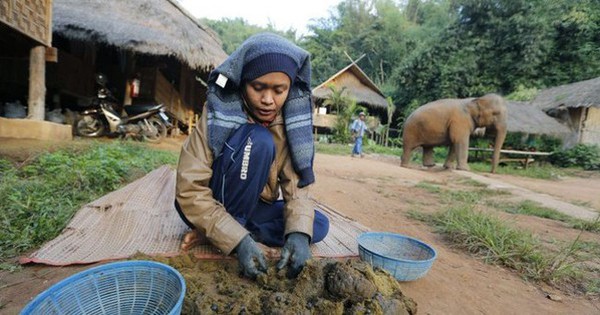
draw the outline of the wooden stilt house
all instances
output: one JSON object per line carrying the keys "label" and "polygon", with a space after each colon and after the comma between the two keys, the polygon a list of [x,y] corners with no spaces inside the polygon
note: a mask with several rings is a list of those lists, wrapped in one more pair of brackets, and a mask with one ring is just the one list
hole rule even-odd
{"label": "wooden stilt house", "polygon": [[312,90],[315,107],[313,115],[313,123],[316,129],[326,130],[330,129],[334,126],[337,116],[336,109],[327,105],[326,100],[332,97],[334,91],[341,91],[342,96],[353,100],[358,104],[368,109],[370,118],[367,123],[371,129],[379,125],[381,121],[387,122],[387,100],[381,91],[365,73],[360,68],[357,64],[353,62],[349,65],[338,72]]}
{"label": "wooden stilt house", "polygon": [[[149,0],[129,1],[107,0],[100,1],[54,0],[54,46],[58,48],[58,63],[50,70],[48,89],[51,97],[64,105],[75,102],[82,106],[86,106],[86,98],[95,93],[94,73],[102,72],[109,78],[109,86],[124,105],[143,103],[165,103],[170,115],[181,123],[186,124],[192,115],[199,113],[205,100],[205,82],[209,72],[227,57],[216,34],[193,17],[174,0]],[[132,88],[135,80],[138,90]]]}

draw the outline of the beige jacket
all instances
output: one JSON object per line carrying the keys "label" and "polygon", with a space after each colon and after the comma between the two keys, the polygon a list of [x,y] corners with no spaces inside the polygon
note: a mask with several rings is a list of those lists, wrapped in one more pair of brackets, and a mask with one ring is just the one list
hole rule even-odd
{"label": "beige jacket", "polygon": [[[222,204],[214,199],[209,184],[212,174],[213,154],[208,144],[206,111],[205,110],[199,122],[183,145],[177,170],[176,197],[186,218],[218,248],[224,253],[228,255],[249,232],[241,225],[227,212]],[[294,170],[288,149],[282,115],[278,115],[276,119],[267,127],[273,136],[276,147],[276,155],[265,186],[260,196],[263,201],[270,203],[278,199],[280,187],[283,197],[284,203],[285,235],[294,232],[302,232],[312,238],[314,214],[314,205],[308,196],[308,187],[297,188],[299,178]]]}

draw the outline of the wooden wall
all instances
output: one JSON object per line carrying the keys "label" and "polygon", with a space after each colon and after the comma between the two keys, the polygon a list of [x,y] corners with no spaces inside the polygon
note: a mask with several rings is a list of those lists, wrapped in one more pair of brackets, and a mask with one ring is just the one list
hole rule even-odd
{"label": "wooden wall", "polygon": [[585,118],[582,123],[581,138],[581,143],[590,144],[596,144],[600,145],[600,107],[591,107],[587,109],[587,114]]}
{"label": "wooden wall", "polygon": [[51,46],[52,36],[51,30],[52,12],[52,0],[2,0],[0,3],[0,22],[10,26],[25,35],[46,46]]}

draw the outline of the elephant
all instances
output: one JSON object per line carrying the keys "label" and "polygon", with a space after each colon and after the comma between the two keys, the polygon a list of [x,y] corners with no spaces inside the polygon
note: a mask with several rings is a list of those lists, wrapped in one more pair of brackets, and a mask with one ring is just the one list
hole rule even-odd
{"label": "elephant", "polygon": [[469,138],[476,128],[485,127],[489,129],[495,129],[496,133],[492,162],[491,172],[495,173],[499,161],[500,151],[507,134],[507,112],[506,101],[500,96],[496,94],[487,94],[478,98],[454,99],[442,99],[425,104],[414,111],[406,120],[403,129],[403,152],[400,166],[408,167],[412,151],[420,145],[423,149],[423,165],[427,167],[434,166],[433,151],[434,146],[449,146],[449,151],[443,167],[453,169],[454,161],[457,160],[457,169],[464,170],[469,170],[468,161]]}

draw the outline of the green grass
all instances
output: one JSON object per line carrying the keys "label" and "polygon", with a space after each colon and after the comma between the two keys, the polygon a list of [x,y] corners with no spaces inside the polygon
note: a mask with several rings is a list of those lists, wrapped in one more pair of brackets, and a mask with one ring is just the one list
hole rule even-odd
{"label": "green grass", "polygon": [[[318,142],[315,144],[316,152],[325,154],[334,155],[351,155],[353,146],[348,144],[330,143],[326,143]],[[402,149],[394,147],[386,147],[378,145],[372,144],[364,144],[363,147],[363,153],[368,154],[376,154],[394,156],[400,157],[402,153]]]}
{"label": "green grass", "polygon": [[108,143],[95,143],[85,148],[66,148],[50,153],[41,154],[27,164],[16,166],[10,162],[0,158],[0,212],[0,221],[3,227],[0,231],[0,261],[13,257],[38,246],[58,235],[79,208],[83,205],[140,177],[159,166],[165,164],[176,165],[177,155],[171,152],[152,150],[140,143],[115,141]]}
{"label": "green grass", "polygon": [[[452,244],[469,252],[482,259],[487,263],[501,265],[517,271],[527,279],[545,281],[549,283],[578,282],[585,284],[591,292],[595,288],[594,284],[582,278],[583,268],[580,253],[587,250],[579,247],[580,241],[576,240],[560,249],[557,253],[552,253],[544,248],[536,237],[529,232],[513,227],[511,223],[502,220],[484,212],[475,211],[469,206],[464,204],[430,215],[424,214],[417,211],[409,211],[408,217],[426,222],[434,226],[438,232],[446,236]],[[598,256],[588,256],[587,260],[594,259]]]}
{"label": "green grass", "polygon": [[[556,180],[567,175],[569,173],[563,169],[548,164],[544,165],[532,165],[526,169],[522,168],[518,168],[513,164],[505,166],[498,166],[496,172],[498,174],[505,174],[525,177],[532,178],[552,180]],[[492,166],[488,163],[478,162],[471,162],[469,165],[472,171],[479,172],[490,172]]]}
{"label": "green grass", "polygon": [[415,186],[438,196],[448,210],[443,210],[430,215],[416,209],[409,210],[407,214],[409,218],[425,222],[433,226],[440,233],[446,236],[454,246],[461,248],[491,264],[497,264],[515,270],[525,278],[557,285],[569,284],[588,294],[598,294],[600,284],[592,275],[597,274],[598,270],[591,270],[588,264],[597,265],[600,252],[600,244],[582,241],[578,238],[571,242],[558,245],[558,249],[546,247],[530,232],[516,228],[512,222],[502,220],[486,212],[473,210],[480,205],[487,205],[507,212],[539,216],[566,222],[572,225],[580,220],[573,219],[563,214],[528,201],[520,203],[506,203],[496,201],[492,198],[498,195],[498,191],[482,188],[471,190],[449,190],[435,184],[423,181]]}
{"label": "green grass", "polygon": [[565,222],[570,222],[572,217],[562,213],[550,208],[544,207],[537,203],[529,200],[526,200],[518,203],[506,202],[499,203],[495,202],[489,204],[496,208],[505,212],[515,214],[520,214],[534,216]]}
{"label": "green grass", "polygon": [[508,213],[527,215],[550,219],[567,223],[573,228],[586,231],[600,233],[600,219],[598,219],[591,221],[574,218],[550,208],[545,207],[533,201],[526,200],[519,203],[505,202],[498,203],[494,201],[488,202],[488,205]]}
{"label": "green grass", "polygon": [[442,192],[442,189],[438,184],[432,183],[425,181],[421,181],[415,185],[415,187],[423,189],[431,193],[438,194]]}
{"label": "green grass", "polygon": [[352,147],[345,144],[331,143],[331,144],[319,142],[315,144],[315,149],[317,153],[327,154],[332,155],[350,155],[352,151]]}
{"label": "green grass", "polygon": [[597,219],[593,221],[588,221],[577,219],[572,219],[571,222],[573,228],[591,232],[600,233],[600,220]]}

